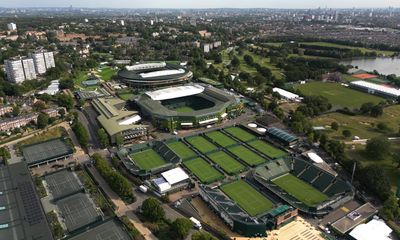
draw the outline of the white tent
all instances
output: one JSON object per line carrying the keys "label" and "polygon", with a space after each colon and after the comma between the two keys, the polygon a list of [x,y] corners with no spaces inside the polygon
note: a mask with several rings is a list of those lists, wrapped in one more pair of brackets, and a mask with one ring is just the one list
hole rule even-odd
{"label": "white tent", "polygon": [[382,220],[378,219],[378,220],[374,219],[369,222],[365,224],[361,224],[356,227],[350,232],[350,236],[357,240],[391,240],[390,235],[392,231],[392,229],[386,225],[386,223]]}

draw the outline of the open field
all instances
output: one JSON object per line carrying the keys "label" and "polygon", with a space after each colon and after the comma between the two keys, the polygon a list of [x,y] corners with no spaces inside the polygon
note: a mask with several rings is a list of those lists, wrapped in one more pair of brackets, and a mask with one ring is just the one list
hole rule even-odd
{"label": "open field", "polygon": [[310,95],[323,96],[327,98],[332,105],[336,106],[352,108],[356,108],[360,107],[363,103],[370,102],[376,104],[384,100],[383,98],[355,90],[349,88],[336,83],[316,82],[311,82],[306,84],[295,85],[295,88],[300,90],[302,94],[306,95]]}
{"label": "open field", "polygon": [[160,155],[153,150],[152,149],[148,149],[143,151],[134,153],[130,155],[133,160],[141,169],[148,170],[164,165],[167,162],[163,159],[162,159]]}
{"label": "open field", "polygon": [[339,44],[326,42],[301,42],[301,44],[303,44],[313,46],[332,47],[336,48],[353,49],[353,50],[357,49],[364,53],[376,52],[378,55],[382,55],[389,56],[393,55],[395,53],[392,51],[385,51],[372,49],[360,47],[356,47]]}
{"label": "open field", "polygon": [[299,179],[291,174],[286,174],[272,181],[285,191],[300,201],[309,206],[314,206],[328,199],[328,197],[324,194],[309,184],[300,179]]}
{"label": "open field", "polygon": [[241,145],[233,147],[232,147],[227,150],[229,151],[236,156],[241,159],[250,166],[256,166],[265,162],[266,162],[266,160],[260,156],[243,146]]}
{"label": "open field", "polygon": [[245,142],[256,138],[255,135],[254,135],[239,127],[228,127],[230,128],[225,128],[224,131],[225,131],[242,141]]}
{"label": "open field", "polygon": [[207,184],[223,178],[223,175],[204,160],[204,159],[200,158],[197,158],[183,162],[184,166],[188,168],[201,182]]}
{"label": "open field", "polygon": [[247,183],[241,180],[221,186],[221,190],[226,194],[251,216],[255,216],[261,213],[263,213],[273,208],[274,206],[273,202],[272,202]]}
{"label": "open field", "polygon": [[98,74],[101,78],[102,80],[106,81],[110,81],[115,74],[119,71],[110,67],[104,67],[99,70]]}
{"label": "open field", "polygon": [[283,157],[287,155],[285,152],[271,145],[264,141],[260,140],[256,140],[248,143],[250,146],[262,153],[273,159]]}
{"label": "open field", "polygon": [[196,136],[192,137],[186,138],[186,142],[187,141],[202,153],[206,153],[217,149],[217,147],[213,144],[207,140],[203,137],[199,136]]}
{"label": "open field", "polygon": [[84,86],[82,84],[83,81],[87,80],[88,77],[87,72],[79,72],[77,76],[73,79],[75,87],[79,89],[80,88],[84,88]]}
{"label": "open field", "polygon": [[167,142],[167,146],[171,149],[182,159],[186,159],[197,156],[195,152],[193,151],[187,146],[183,143],[179,141],[174,142],[168,143]]}
{"label": "open field", "polygon": [[237,143],[237,142],[233,140],[233,139],[228,136],[224,134],[219,131],[215,131],[208,133],[205,135],[223,147],[225,147],[233,145]]}
{"label": "open field", "polygon": [[231,175],[241,172],[245,169],[245,166],[224,152],[222,151],[218,151],[207,155],[214,163],[219,165],[225,172]]}

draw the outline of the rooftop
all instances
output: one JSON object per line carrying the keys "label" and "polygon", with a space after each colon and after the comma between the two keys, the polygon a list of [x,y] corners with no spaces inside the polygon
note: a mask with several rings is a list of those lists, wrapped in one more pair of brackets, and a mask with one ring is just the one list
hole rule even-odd
{"label": "rooftop", "polygon": [[178,69],[176,70],[163,70],[151,72],[145,73],[140,73],[139,75],[143,78],[151,78],[165,76],[180,74],[186,73],[184,69]]}
{"label": "rooftop", "polygon": [[379,219],[373,219],[367,223],[358,225],[358,226],[353,229],[349,234],[351,236],[356,240],[391,240],[390,235],[392,231],[392,229],[388,226],[386,224],[383,220]]}
{"label": "rooftop", "polygon": [[45,176],[44,178],[52,195],[54,199],[59,199],[72,194],[80,191],[83,190],[83,187],[77,176],[72,172],[66,169],[59,171]]}
{"label": "rooftop", "polygon": [[333,227],[338,231],[343,234],[347,233],[348,232],[369,218],[377,213],[377,209],[370,204],[371,203],[366,203],[353,211],[349,213],[332,224],[332,228]]}
{"label": "rooftop", "polygon": [[149,92],[146,92],[146,96],[147,95],[153,100],[160,101],[164,100],[177,98],[194,95],[201,93],[204,91],[204,87],[203,87],[199,85],[195,84],[193,85],[188,85],[163,89]]}
{"label": "rooftop", "polygon": [[181,182],[188,179],[189,177],[183,169],[179,167],[172,169],[162,173],[161,174],[166,181],[171,185]]}
{"label": "rooftop", "polygon": [[389,94],[393,96],[398,97],[400,96],[400,89],[398,89],[386,86],[373,83],[364,81],[354,81],[349,84],[353,85],[366,88],[371,89],[382,92],[383,93]]}
{"label": "rooftop", "polygon": [[57,158],[69,155],[73,153],[72,147],[67,144],[61,137],[56,139],[52,139],[42,142],[24,146],[22,148],[22,152],[25,159],[28,165],[36,164]]}

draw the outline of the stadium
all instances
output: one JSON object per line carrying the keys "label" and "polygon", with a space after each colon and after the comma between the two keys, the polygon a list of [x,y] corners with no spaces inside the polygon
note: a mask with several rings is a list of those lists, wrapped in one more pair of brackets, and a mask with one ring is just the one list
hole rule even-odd
{"label": "stadium", "polygon": [[320,216],[328,214],[333,209],[351,200],[354,196],[354,192],[352,186],[347,182],[321,169],[306,161],[299,158],[285,158],[270,162],[258,167],[253,172],[253,178],[270,192],[277,196],[285,202],[297,208],[302,212],[309,215]]}
{"label": "stadium", "polygon": [[118,79],[124,82],[128,85],[135,88],[140,89],[158,88],[163,87],[187,83],[192,79],[193,73],[184,67],[163,62],[159,62],[157,63],[150,63],[138,64],[126,67],[118,72]]}
{"label": "stadium", "polygon": [[234,117],[241,113],[242,105],[239,100],[223,91],[219,89],[209,86],[204,86],[196,84],[187,85],[146,92],[137,99],[135,101],[141,112],[142,116],[150,120],[157,128],[169,131],[185,128],[194,128],[204,126],[218,122],[227,117]]}

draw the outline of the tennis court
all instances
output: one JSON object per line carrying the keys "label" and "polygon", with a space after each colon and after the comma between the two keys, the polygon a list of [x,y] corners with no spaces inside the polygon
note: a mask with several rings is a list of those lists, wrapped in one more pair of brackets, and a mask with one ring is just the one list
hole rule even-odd
{"label": "tennis court", "polygon": [[242,180],[240,180],[221,186],[221,190],[226,194],[251,216],[255,216],[261,213],[263,213],[273,208],[274,207],[274,203],[268,199],[247,183]]}
{"label": "tennis court", "polygon": [[183,143],[179,141],[177,141],[173,142],[167,143],[167,146],[173,151],[182,159],[186,159],[197,156],[195,152],[193,151],[187,146]]}
{"label": "tennis court", "polygon": [[237,146],[236,146],[226,149],[236,156],[242,160],[247,164],[250,166],[256,166],[265,162],[266,162],[266,160],[252,151],[245,147],[241,145]]}
{"label": "tennis court", "polygon": [[204,159],[200,158],[197,158],[183,162],[184,166],[186,166],[201,182],[206,184],[211,183],[223,178],[223,175],[204,160]]}
{"label": "tennis court", "polygon": [[196,136],[187,138],[186,139],[188,142],[202,153],[204,154],[212,151],[217,149],[217,147],[213,144],[207,140],[203,137],[199,136]]}
{"label": "tennis court", "polygon": [[146,170],[150,170],[157,167],[164,165],[166,162],[159,154],[152,149],[148,149],[143,151],[133,153],[130,155],[134,162],[137,164],[140,169]]}
{"label": "tennis court", "polygon": [[71,240],[127,240],[131,239],[129,236],[115,220],[109,220],[95,227],[88,230],[83,233],[71,238]]}
{"label": "tennis court", "polygon": [[235,137],[244,142],[246,142],[248,141],[256,138],[256,136],[243,129],[239,127],[228,127],[230,128],[226,128],[223,130],[227,132],[230,134]]}
{"label": "tennis court", "polygon": [[62,198],[62,197],[70,195],[79,191],[83,190],[83,187],[76,175],[72,172],[68,170],[61,170],[63,171],[56,172],[46,176],[44,178],[50,191],[52,195],[55,200]]}
{"label": "tennis court", "polygon": [[245,169],[245,166],[224,152],[222,151],[218,151],[207,155],[214,163],[218,165],[227,173],[231,175],[241,172]]}
{"label": "tennis court", "polygon": [[275,184],[291,195],[298,200],[309,206],[314,206],[328,199],[328,196],[318,190],[309,184],[291,174],[286,174],[271,181]]}
{"label": "tennis court", "polygon": [[43,142],[27,145],[22,147],[22,152],[25,159],[28,165],[31,165],[43,163],[47,161],[51,161],[52,160],[61,158],[66,157],[73,154],[73,150],[63,139],[59,138],[57,139],[53,139]]}
{"label": "tennis court", "polygon": [[236,144],[237,142],[231,138],[219,131],[214,131],[206,134],[207,138],[208,137],[218,144],[223,147],[227,147]]}
{"label": "tennis court", "polygon": [[260,140],[256,140],[254,141],[248,142],[248,146],[249,145],[258,151],[266,155],[271,158],[275,159],[276,158],[280,158],[287,155],[286,154],[284,151],[283,151],[271,145],[264,141]]}

